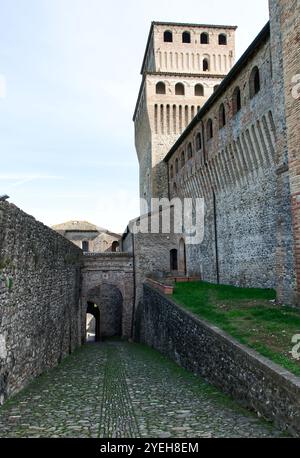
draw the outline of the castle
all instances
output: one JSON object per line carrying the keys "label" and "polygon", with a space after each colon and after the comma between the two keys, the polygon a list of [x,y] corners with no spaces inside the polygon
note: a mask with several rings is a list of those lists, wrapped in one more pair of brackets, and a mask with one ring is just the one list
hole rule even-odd
{"label": "castle", "polygon": [[[270,20],[234,66],[235,44],[235,27],[206,25],[161,23],[154,22],[151,27],[142,68],[143,78],[134,115],[136,146],[140,169],[140,196],[150,204],[151,198],[205,198],[204,240],[202,244],[185,246],[186,256],[186,270],[189,275],[198,275],[206,281],[253,287],[276,288],[279,302],[299,305],[299,177],[299,138],[297,132],[297,118],[299,122],[299,93],[292,97],[292,78],[299,73],[299,40],[295,31],[298,19],[294,17],[290,2],[270,1]],[[160,250],[181,252],[182,235],[179,239],[160,237]],[[279,12],[285,7],[291,13],[283,15]]]}
{"label": "castle", "polygon": [[[85,233],[70,239],[43,225],[8,202],[0,203],[0,404],[45,370],[54,366],[86,340],[86,311],[94,314],[96,321],[96,337],[119,335],[130,338],[139,332],[137,315],[143,300],[143,281],[150,275],[184,275],[200,277],[205,280],[242,286],[276,288],[279,303],[300,306],[300,193],[299,114],[300,92],[296,82],[300,80],[299,55],[300,10],[298,0],[270,0],[270,21],[235,65],[235,27],[191,24],[152,23],[142,69],[142,83],[134,115],[136,147],[140,166],[140,196],[150,203],[152,198],[203,197],[205,202],[205,230],[203,244],[187,245],[185,233],[138,233],[128,230],[121,236],[119,252],[87,253],[82,243],[97,238],[97,232],[84,227]],[[129,230],[136,222],[150,217],[146,214],[127,225]]]}

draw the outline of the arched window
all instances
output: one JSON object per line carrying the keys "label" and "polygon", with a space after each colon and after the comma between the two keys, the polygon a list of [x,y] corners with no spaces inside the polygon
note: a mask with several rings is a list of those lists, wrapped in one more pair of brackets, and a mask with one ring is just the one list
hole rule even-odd
{"label": "arched window", "polygon": [[173,35],[171,31],[165,31],[164,34],[164,42],[173,42]]}
{"label": "arched window", "polygon": [[196,147],[198,151],[202,149],[202,139],[201,134],[199,131],[196,137]]}
{"label": "arched window", "polygon": [[233,93],[233,113],[234,115],[238,113],[241,109],[241,92],[239,87],[236,87]]}
{"label": "arched window", "polygon": [[175,87],[175,94],[178,95],[185,95],[185,89],[183,84],[181,83],[177,83]]}
{"label": "arched window", "polygon": [[204,72],[209,71],[209,62],[207,58],[206,58],[204,59],[203,60],[203,70]]}
{"label": "arched window", "polygon": [[165,83],[161,82],[158,82],[156,85],[156,94],[166,94],[166,87]]}
{"label": "arched window", "polygon": [[172,164],[170,167],[170,176],[172,180],[174,176],[174,168]]}
{"label": "arched window", "polygon": [[213,123],[211,119],[209,119],[207,123],[207,140],[209,140],[213,138]]}
{"label": "arched window", "polygon": [[119,243],[118,241],[114,241],[112,244],[112,252],[118,252],[119,250]]}
{"label": "arched window", "polygon": [[188,159],[191,159],[193,156],[193,150],[191,142],[190,144],[189,142],[187,150],[188,154]]}
{"label": "arched window", "polygon": [[220,34],[219,37],[219,45],[227,45],[227,38],[226,34]]}
{"label": "arched window", "polygon": [[254,67],[250,75],[249,85],[250,87],[250,98],[253,98],[260,90],[260,75],[258,67]]}
{"label": "arched window", "polygon": [[89,242],[87,241],[82,241],[82,250],[87,253],[88,251],[89,253]]}
{"label": "arched window", "polygon": [[223,103],[222,103],[219,108],[219,127],[221,128],[225,126],[226,124],[226,118],[225,107]]}
{"label": "arched window", "polygon": [[185,164],[185,155],[184,151],[182,151],[181,156],[181,168],[183,168]]}
{"label": "arched window", "polygon": [[179,171],[179,164],[178,157],[175,162],[175,169],[177,175]]}
{"label": "arched window", "polygon": [[219,87],[219,85],[215,85],[213,89],[214,92],[216,92]]}
{"label": "arched window", "polygon": [[195,85],[195,96],[204,96],[204,88],[202,84],[199,84]]}
{"label": "arched window", "polygon": [[182,42],[185,43],[191,43],[191,36],[190,32],[186,32],[186,30],[182,35]]}
{"label": "arched window", "polygon": [[208,33],[204,32],[202,34],[201,32],[200,39],[200,43],[203,44],[209,44],[209,37]]}

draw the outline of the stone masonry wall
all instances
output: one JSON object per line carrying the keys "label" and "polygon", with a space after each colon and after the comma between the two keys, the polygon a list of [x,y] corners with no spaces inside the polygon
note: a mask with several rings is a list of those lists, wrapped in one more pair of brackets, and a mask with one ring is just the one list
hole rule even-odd
{"label": "stone masonry wall", "polygon": [[20,390],[31,380],[46,370],[56,365],[79,345],[81,341],[80,272],[81,250],[63,237],[9,203],[0,203],[0,403]]}
{"label": "stone masonry wall", "polygon": [[[203,243],[196,246],[187,246],[188,274],[200,274],[204,280],[240,286],[277,288],[279,301],[293,304],[293,263],[290,255],[292,239],[289,205],[290,194],[288,181],[280,176],[280,163],[277,153],[277,121],[275,105],[277,100],[274,94],[273,49],[268,25],[266,26],[243,64],[228,85],[219,93],[214,102],[203,114],[199,113],[197,122],[178,142],[167,157],[170,174],[169,186],[171,197],[192,198],[201,197],[205,198],[205,233]],[[256,94],[251,93],[251,76],[254,68],[259,70],[260,88]],[[233,95],[237,87],[241,91],[241,109],[236,113]],[[280,247],[284,244],[287,255],[283,260],[280,256]],[[279,225],[284,232],[281,243],[278,236]],[[225,111],[225,125],[220,116],[222,105]],[[212,122],[212,139],[208,131],[209,122]],[[192,158],[188,153],[192,147]]]}
{"label": "stone masonry wall", "polygon": [[[276,116],[282,128],[281,134],[278,140],[278,152],[283,155],[283,166],[280,171],[290,188],[291,198],[288,219],[283,216],[279,224],[279,234],[280,238],[279,253],[283,266],[287,265],[286,259],[290,259],[294,254],[295,276],[294,286],[295,302],[300,305],[300,156],[299,152],[300,138],[299,128],[300,112],[300,48],[299,44],[300,22],[300,0],[270,0],[270,10],[274,64],[277,77],[276,98]],[[287,221],[290,226],[290,216],[292,216],[292,233],[294,238],[292,247],[286,242],[284,229]],[[281,276],[286,278],[286,272],[282,271]]]}
{"label": "stone masonry wall", "polygon": [[278,427],[286,429],[295,436],[300,437],[300,378],[294,376],[282,368],[240,344],[230,337],[226,333],[194,316],[160,293],[149,286],[144,284],[144,299],[136,312],[135,329],[135,340],[146,344],[156,349],[188,370],[202,377],[234,398],[244,406],[275,422]]}
{"label": "stone masonry wall", "polygon": [[[134,283],[133,258],[131,253],[119,253],[96,253],[85,254],[82,271],[82,289],[81,293],[82,307],[82,333],[85,333],[86,314],[88,302],[92,302],[98,306],[100,311],[101,336],[112,336],[116,333],[110,331],[116,329],[120,314],[122,325],[122,337],[130,337],[132,328],[132,319],[134,303]],[[112,322],[116,319],[116,323]]]}
{"label": "stone masonry wall", "polygon": [[286,84],[283,75],[283,70],[284,66],[283,61],[282,36],[283,30],[281,20],[281,14],[282,2],[270,0],[271,47],[273,80],[274,120],[276,127],[276,161],[277,167],[276,171],[277,179],[276,199],[277,213],[277,237],[276,260],[277,292],[277,296],[280,302],[285,303],[296,303],[295,292],[296,279],[295,276],[294,253],[293,247],[294,245],[292,225],[291,194],[289,174],[289,167],[287,133],[287,120],[285,104],[285,90]]}

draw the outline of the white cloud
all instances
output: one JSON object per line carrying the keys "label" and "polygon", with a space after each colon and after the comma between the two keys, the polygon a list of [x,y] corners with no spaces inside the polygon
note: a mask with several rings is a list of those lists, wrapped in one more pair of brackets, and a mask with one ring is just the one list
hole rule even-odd
{"label": "white cloud", "polygon": [[23,185],[23,184],[31,182],[37,180],[61,180],[64,178],[59,176],[43,175],[21,175],[5,174],[1,175],[0,173],[0,181],[6,181],[10,182],[5,190],[9,190]]}

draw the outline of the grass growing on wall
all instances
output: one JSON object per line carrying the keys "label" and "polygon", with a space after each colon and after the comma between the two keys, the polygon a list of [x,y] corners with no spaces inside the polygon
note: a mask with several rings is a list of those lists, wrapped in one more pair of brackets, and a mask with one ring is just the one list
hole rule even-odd
{"label": "grass growing on wall", "polygon": [[300,311],[289,307],[276,306],[275,302],[276,294],[273,290],[238,288],[231,286],[215,285],[204,282],[195,282],[193,283],[177,283],[174,292],[174,300],[195,314],[218,326],[242,343],[254,349],[264,356],[279,364],[296,375],[300,376],[300,362],[293,358],[291,352],[294,345],[292,341],[293,336],[300,333]]}

